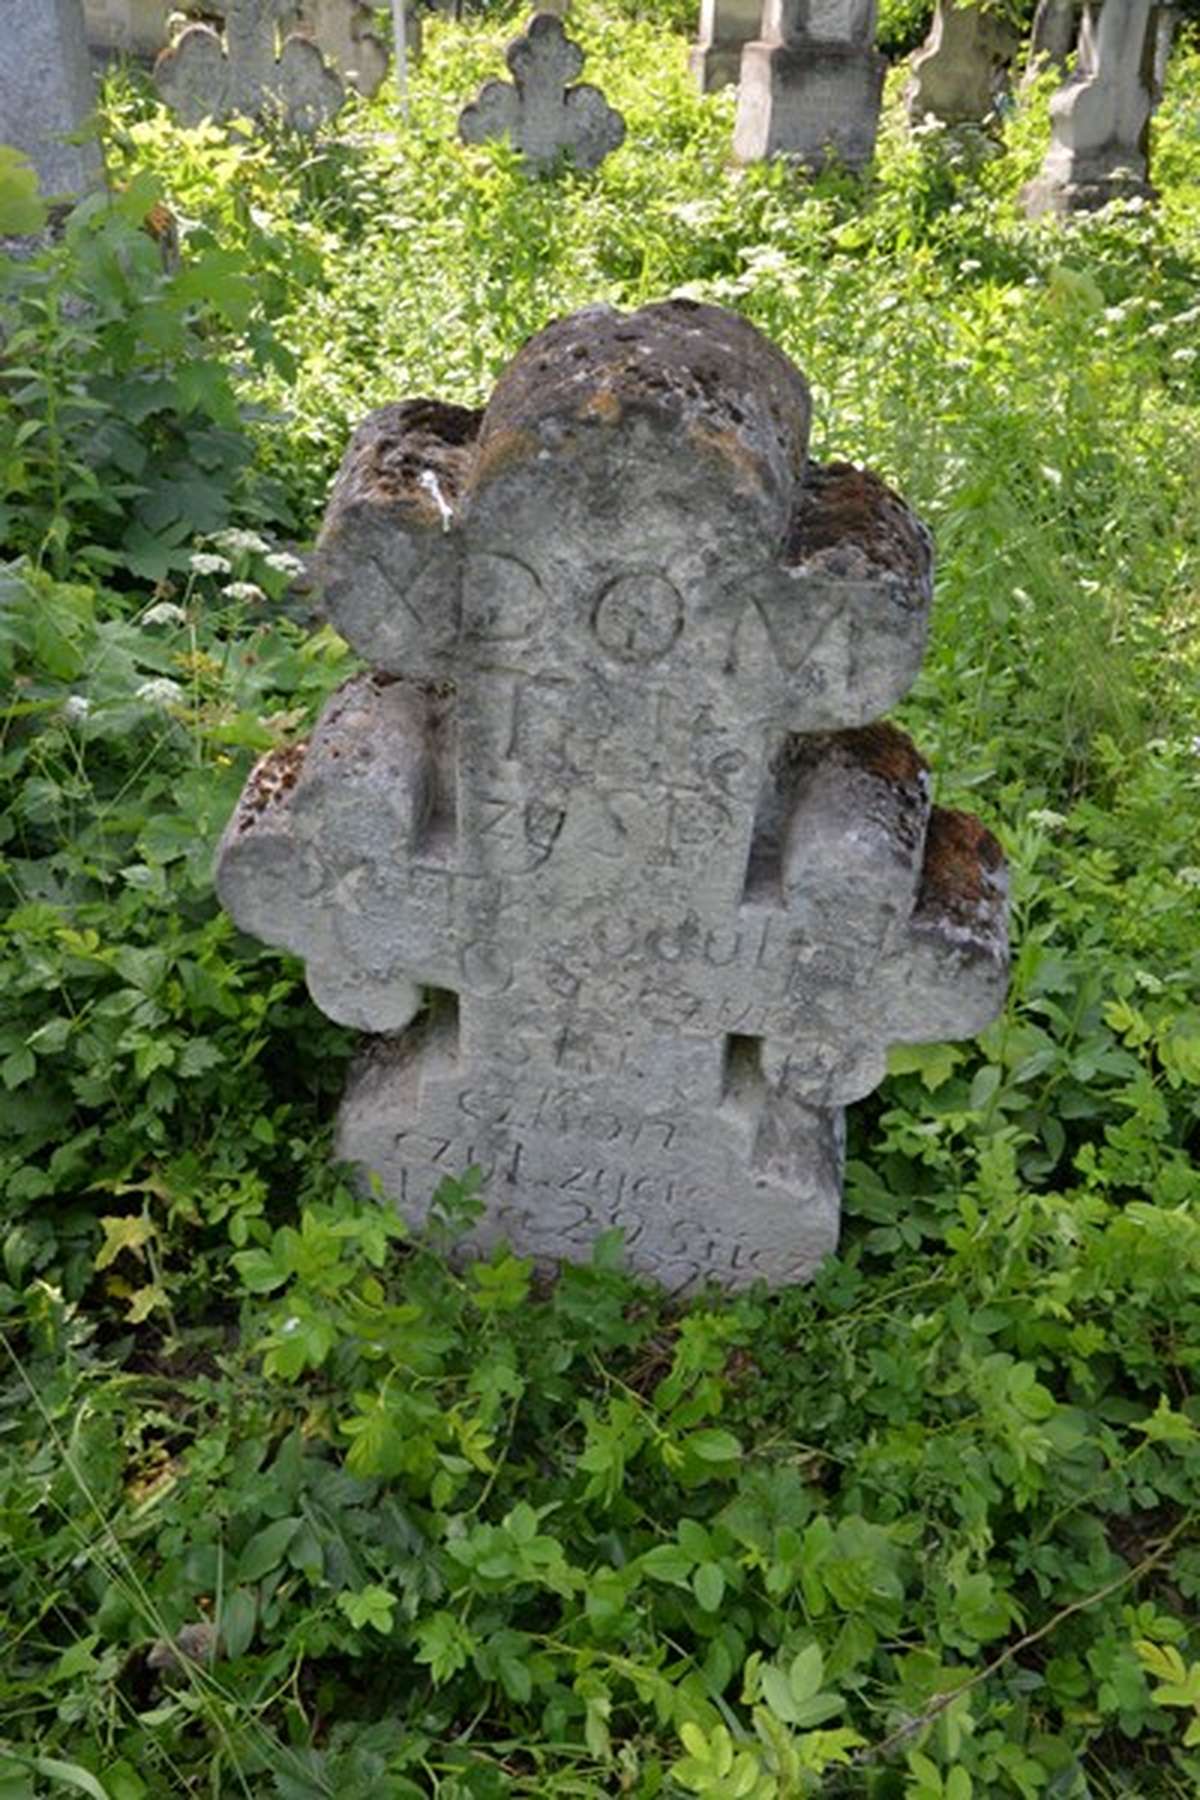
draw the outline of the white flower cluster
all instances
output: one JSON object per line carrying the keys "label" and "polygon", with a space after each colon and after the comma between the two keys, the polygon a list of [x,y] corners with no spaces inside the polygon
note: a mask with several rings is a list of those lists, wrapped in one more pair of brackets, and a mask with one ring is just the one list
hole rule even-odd
{"label": "white flower cluster", "polygon": [[166,677],[156,677],[143,682],[135,691],[135,698],[145,704],[160,707],[165,709],[180,702],[184,695],[178,683]]}
{"label": "white flower cluster", "polygon": [[234,581],[223,586],[222,593],[231,600],[242,602],[253,603],[263,600],[265,596],[264,592],[257,584],[246,581]]}
{"label": "white flower cluster", "polygon": [[209,540],[221,550],[231,555],[248,554],[266,554],[270,549],[270,545],[258,534],[249,530],[238,528],[229,528],[213,535]]}
{"label": "white flower cluster", "polygon": [[199,575],[228,574],[232,572],[232,565],[226,557],[215,553],[200,551],[191,554],[189,561],[192,571]]}
{"label": "white flower cluster", "polygon": [[184,608],[170,601],[161,601],[150,606],[142,613],[142,622],[148,625],[185,624],[188,616]]}

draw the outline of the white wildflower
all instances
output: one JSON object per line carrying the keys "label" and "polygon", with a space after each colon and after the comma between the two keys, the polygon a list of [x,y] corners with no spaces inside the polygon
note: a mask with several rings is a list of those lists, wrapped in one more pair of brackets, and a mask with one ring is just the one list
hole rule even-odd
{"label": "white wildflower", "polygon": [[1177,880],[1184,885],[1193,888],[1200,888],[1200,867],[1189,865],[1178,869],[1177,874]]}
{"label": "white wildflower", "polygon": [[246,581],[234,581],[223,586],[222,591],[223,595],[234,601],[252,603],[265,599],[264,591],[257,584]]}
{"label": "white wildflower", "polygon": [[144,704],[165,708],[180,702],[182,698],[182,690],[178,683],[166,677],[156,677],[143,682],[135,691],[135,698]]}
{"label": "white wildflower", "polygon": [[237,528],[229,528],[212,535],[210,541],[231,555],[246,554],[265,554],[271,546],[258,534],[249,530]]}
{"label": "white wildflower", "polygon": [[193,572],[200,575],[229,574],[232,570],[232,565],[226,557],[215,553],[201,551],[193,553],[189,558],[190,566]]}
{"label": "white wildflower", "polygon": [[70,694],[64,702],[61,710],[63,718],[70,723],[79,723],[86,719],[90,711],[90,701],[86,696],[79,694]]}
{"label": "white wildflower", "polygon": [[266,565],[273,570],[293,578],[300,577],[306,573],[306,568],[302,559],[287,551],[277,551],[267,555],[265,559]]}
{"label": "white wildflower", "polygon": [[168,601],[161,601],[150,606],[142,615],[142,623],[149,625],[182,624],[187,620],[186,610],[176,603]]}
{"label": "white wildflower", "polygon": [[1029,822],[1046,830],[1056,830],[1067,823],[1066,816],[1052,809],[1032,809],[1027,816]]}

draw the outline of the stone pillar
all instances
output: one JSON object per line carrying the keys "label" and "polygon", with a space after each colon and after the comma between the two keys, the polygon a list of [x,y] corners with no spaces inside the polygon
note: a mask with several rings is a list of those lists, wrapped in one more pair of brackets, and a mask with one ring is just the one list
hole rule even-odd
{"label": "stone pillar", "polygon": [[1019,46],[1019,36],[1003,17],[974,4],[964,5],[957,0],[938,0],[929,38],[911,59],[911,77],[904,99],[911,123],[918,124],[928,115],[948,125],[980,122],[992,114],[1007,87],[1008,71]]}
{"label": "stone pillar", "polygon": [[83,0],[89,47],[103,56],[125,55],[152,62],[168,43],[168,17],[173,8],[173,0]]}
{"label": "stone pillar", "polygon": [[521,1256],[586,1259],[597,1231],[621,1226],[632,1265],[671,1289],[803,1280],[837,1244],[845,1106],[883,1079],[887,1044],[974,1034],[997,1014],[1006,986],[1005,870],[999,846],[974,818],[931,806],[928,768],[909,739],[879,716],[908,690],[921,663],[933,582],[929,534],[903,501],[867,470],[809,461],[810,394],[801,373],[743,318],[683,300],[624,315],[596,306],[545,328],[516,355],[482,412],[426,398],[383,407],[355,432],[330,499],[317,554],[327,616],[370,666],[332,697],[308,741],[271,753],[253,770],[218,852],[217,891],[241,929],[304,955],[313,1000],[332,1017],[372,1034],[343,1096],[335,1148],[419,1222],[444,1178],[480,1166],[486,1212],[464,1249],[510,1242]]}
{"label": "stone pillar", "polygon": [[745,44],[759,36],[763,0],[701,0],[699,37],[690,54],[689,65],[703,93],[738,83],[742,52]]}
{"label": "stone pillar", "polygon": [[1082,8],[1082,0],[1039,0],[1032,27],[1030,43],[1030,72],[1048,61],[1060,72],[1065,72],[1067,60],[1076,45]]}
{"label": "stone pillar", "polygon": [[1075,71],[1050,101],[1051,144],[1038,178],[1024,190],[1023,200],[1028,216],[1096,209],[1117,198],[1151,196],[1148,161],[1149,123],[1155,100],[1155,70],[1159,7],[1151,0],[1110,0],[1101,8],[1084,6]]}
{"label": "stone pillar", "polygon": [[783,154],[818,171],[831,156],[849,169],[862,170],[873,158],[886,61],[874,48],[877,0],[764,0],[762,38],[747,44],[742,57],[734,140],[734,156],[740,163]]}
{"label": "stone pillar", "polygon": [[45,197],[75,197],[103,182],[103,162],[96,138],[80,143],[66,142],[66,135],[85,127],[95,108],[95,95],[81,0],[7,0],[3,20],[3,52],[0,56],[0,142],[12,145],[31,159]]}

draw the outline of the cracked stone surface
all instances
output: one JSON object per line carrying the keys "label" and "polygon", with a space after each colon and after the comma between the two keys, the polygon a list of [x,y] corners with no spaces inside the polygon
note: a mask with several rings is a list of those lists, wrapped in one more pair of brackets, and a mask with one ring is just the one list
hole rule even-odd
{"label": "cracked stone surface", "polygon": [[1050,101],[1051,143],[1038,177],[1024,189],[1023,200],[1028,215],[1095,210],[1116,198],[1149,197],[1149,122],[1159,94],[1170,38],[1171,10],[1148,0],[1109,0],[1103,7],[1084,6],[1075,69]]}
{"label": "cracked stone surface", "polygon": [[345,99],[343,83],[327,65],[315,41],[298,33],[288,35],[276,55],[278,0],[225,0],[225,36],[205,24],[188,25],[173,45],[158,57],[154,76],[162,98],[184,125],[193,126],[208,118],[219,121],[235,116],[257,117],[276,109],[290,128],[311,133],[336,113]]}
{"label": "cracked stone surface", "polygon": [[542,11],[533,17],[525,33],[509,44],[505,57],[513,77],[512,84],[496,80],[484,83],[475,101],[464,108],[458,120],[462,140],[472,144],[506,134],[532,173],[549,168],[567,151],[577,169],[592,170],[624,140],[624,117],[609,105],[598,88],[588,83],[572,84],[584,65],[583,51],[565,34],[560,18]]}
{"label": "cracked stone surface", "polygon": [[974,1034],[997,1014],[1006,988],[1005,870],[998,845],[973,817],[931,806],[928,769],[911,741],[879,716],[905,693],[921,665],[931,593],[931,541],[911,510],[869,471],[808,461],[809,389],[795,366],[741,318],[712,307],[673,301],[627,316],[595,307],[546,328],[515,357],[482,412],[423,398],[382,408],[355,432],[330,500],[317,555],[329,618],[370,665],[330,701],[309,742],[269,754],[253,771],[218,853],[218,892],[242,929],[303,956],[316,1004],[372,1036],[342,1100],[337,1149],[419,1221],[443,1176],[483,1167],[487,1208],[471,1247],[507,1241],[543,1262],[586,1257],[596,1231],[621,1225],[632,1265],[671,1288],[802,1280],[837,1243],[845,1106],[878,1084],[888,1044]]}
{"label": "cracked stone surface", "polygon": [[761,35],[742,50],[733,154],[742,163],[782,154],[816,171],[832,159],[852,170],[863,170],[874,155],[886,60],[874,47],[877,0],[764,0]]}
{"label": "cracked stone surface", "polygon": [[910,120],[917,124],[929,115],[949,125],[982,121],[991,114],[1008,87],[1008,71],[1019,48],[1019,35],[1003,17],[954,0],[938,0],[930,34],[924,45],[913,55],[905,102]]}
{"label": "cracked stone surface", "polygon": [[99,146],[94,137],[77,144],[65,140],[87,124],[97,105],[80,0],[8,0],[4,13],[4,51],[0,59],[0,142],[14,147],[30,158],[45,196],[76,197],[103,182],[103,166]]}

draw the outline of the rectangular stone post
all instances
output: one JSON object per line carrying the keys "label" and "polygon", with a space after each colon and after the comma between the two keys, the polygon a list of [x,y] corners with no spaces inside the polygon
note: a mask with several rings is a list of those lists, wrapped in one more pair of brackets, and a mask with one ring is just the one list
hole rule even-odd
{"label": "rectangular stone post", "polygon": [[699,37],[689,56],[689,65],[702,92],[710,92],[738,82],[743,47],[759,35],[763,0],[701,0]]}
{"label": "rectangular stone post", "polygon": [[3,17],[4,37],[0,65],[0,142],[14,146],[33,161],[45,197],[72,198],[103,182],[103,167],[99,144],[93,137],[79,143],[67,142],[67,135],[86,127],[96,104],[81,0],[7,0]]}
{"label": "rectangular stone post", "polygon": [[761,38],[746,45],[742,57],[733,152],[740,163],[784,154],[818,171],[831,156],[855,171],[866,167],[873,158],[886,62],[874,47],[876,0],[765,0]]}

